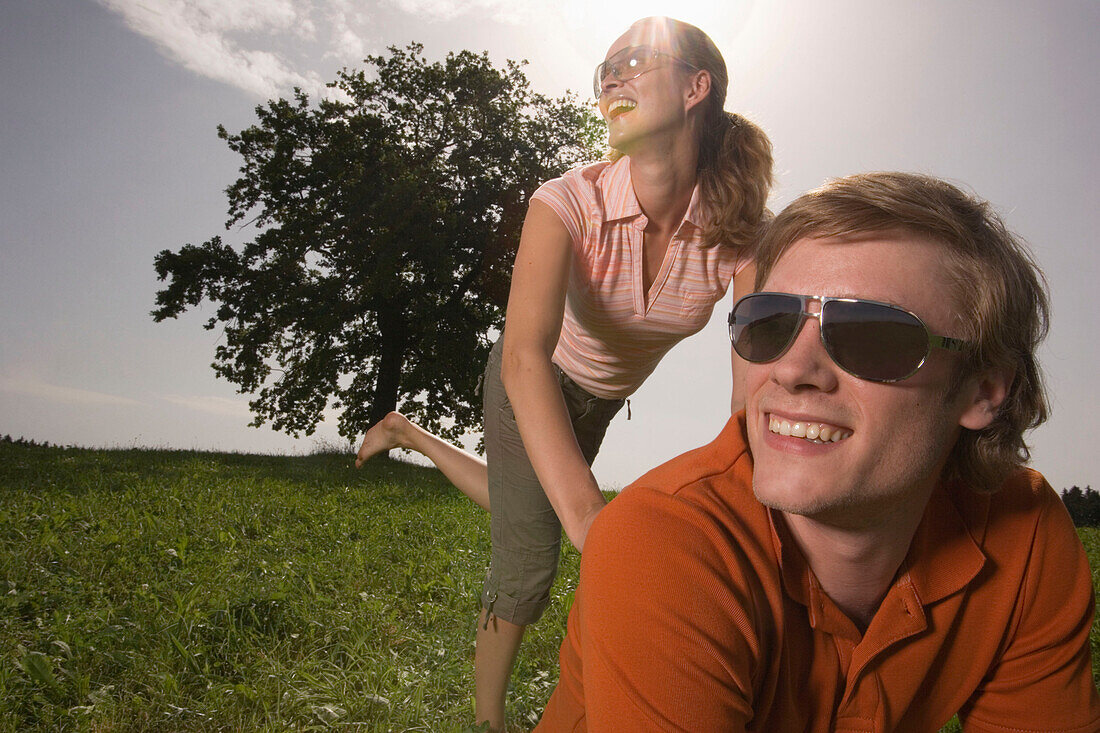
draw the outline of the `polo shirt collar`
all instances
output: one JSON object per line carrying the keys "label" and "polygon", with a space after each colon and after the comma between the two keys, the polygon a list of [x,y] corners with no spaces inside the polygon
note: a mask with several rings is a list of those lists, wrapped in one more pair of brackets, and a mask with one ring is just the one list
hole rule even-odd
{"label": "polo shirt collar", "polygon": [[[604,205],[605,220],[610,221],[628,219],[644,214],[635,194],[632,182],[628,156],[623,156],[603,170],[597,182]],[[697,228],[701,228],[703,221],[699,182],[694,187],[684,220]]]}
{"label": "polo shirt collar", "polygon": [[[932,494],[898,575],[908,574],[922,603],[926,605],[940,600],[960,590],[976,577],[984,566],[986,557],[971,535],[959,510],[946,487],[941,484]],[[964,487],[954,487],[954,491],[966,491]]]}
{"label": "polo shirt collar", "polygon": [[[941,485],[933,491],[905,558],[900,567],[894,585],[911,585],[921,606],[934,603],[962,589],[979,574],[985,563],[985,556],[971,535],[959,511],[946,488]],[[811,609],[814,595],[822,592],[808,565],[783,523],[772,510],[768,510],[774,546],[779,562],[784,591],[789,598]],[[956,491],[966,489],[955,486]]]}

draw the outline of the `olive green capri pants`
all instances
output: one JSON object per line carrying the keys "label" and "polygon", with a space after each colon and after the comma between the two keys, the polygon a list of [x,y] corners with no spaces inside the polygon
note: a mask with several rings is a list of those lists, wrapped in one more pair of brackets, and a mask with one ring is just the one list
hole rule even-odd
{"label": "olive green capri pants", "polygon": [[[482,608],[501,619],[521,626],[538,621],[549,601],[549,593],[557,572],[562,531],[560,522],[534,472],[517,429],[514,414],[500,379],[502,339],[498,339],[490,353],[482,385],[485,443],[491,516],[491,558],[481,598]],[[587,393],[554,365],[577,440],[586,461],[590,466],[595,458],[609,423],[625,401],[603,399]]]}

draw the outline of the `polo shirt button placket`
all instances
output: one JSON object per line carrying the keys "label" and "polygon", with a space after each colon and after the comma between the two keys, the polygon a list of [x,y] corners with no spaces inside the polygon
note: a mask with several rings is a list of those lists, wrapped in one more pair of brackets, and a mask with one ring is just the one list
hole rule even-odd
{"label": "polo shirt button placket", "polygon": [[[847,705],[837,711],[834,733],[880,733],[880,729],[874,718],[867,716],[867,708],[866,701],[861,701],[858,694],[854,694],[849,697]],[[868,680],[865,684],[873,684]]]}

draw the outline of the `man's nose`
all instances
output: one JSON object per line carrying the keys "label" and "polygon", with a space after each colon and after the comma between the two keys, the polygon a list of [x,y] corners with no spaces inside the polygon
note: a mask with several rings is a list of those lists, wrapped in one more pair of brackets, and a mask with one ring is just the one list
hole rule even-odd
{"label": "man's nose", "polygon": [[838,384],[838,368],[826,351],[820,335],[819,313],[806,313],[800,328],[793,341],[785,353],[772,363],[772,377],[781,386],[792,392],[807,389],[816,389],[828,392],[834,390]]}

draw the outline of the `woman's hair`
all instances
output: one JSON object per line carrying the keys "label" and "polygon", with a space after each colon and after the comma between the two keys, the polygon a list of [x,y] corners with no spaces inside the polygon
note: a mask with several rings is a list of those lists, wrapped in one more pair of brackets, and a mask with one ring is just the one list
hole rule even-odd
{"label": "woman's hair", "polygon": [[[635,24],[661,24],[660,33],[666,34],[673,54],[686,64],[709,73],[711,78],[711,89],[702,112],[698,165],[700,196],[707,221],[703,235],[703,245],[749,246],[757,239],[761,225],[768,219],[767,198],[772,182],[772,148],[770,140],[761,128],[743,117],[724,110],[729,78],[726,65],[719,50],[709,36],[696,26],[670,18],[655,17],[641,20]],[[622,155],[612,150],[612,160]]]}
{"label": "woman's hair", "polygon": [[977,491],[997,491],[1007,474],[1030,458],[1023,434],[1046,420],[1049,405],[1035,352],[1048,329],[1049,302],[1044,277],[1025,247],[988,203],[940,179],[912,173],[883,172],[858,174],[834,180],[793,200],[769,225],[756,250],[757,289],[763,288],[774,266],[791,245],[804,238],[843,238],[861,235],[901,233],[932,240],[943,247],[949,287],[953,295],[956,317],[952,335],[969,342],[947,396],[953,395],[971,377],[994,370],[1010,375],[1011,385],[991,424],[980,430],[963,429],[945,466],[945,479],[956,480]]}

